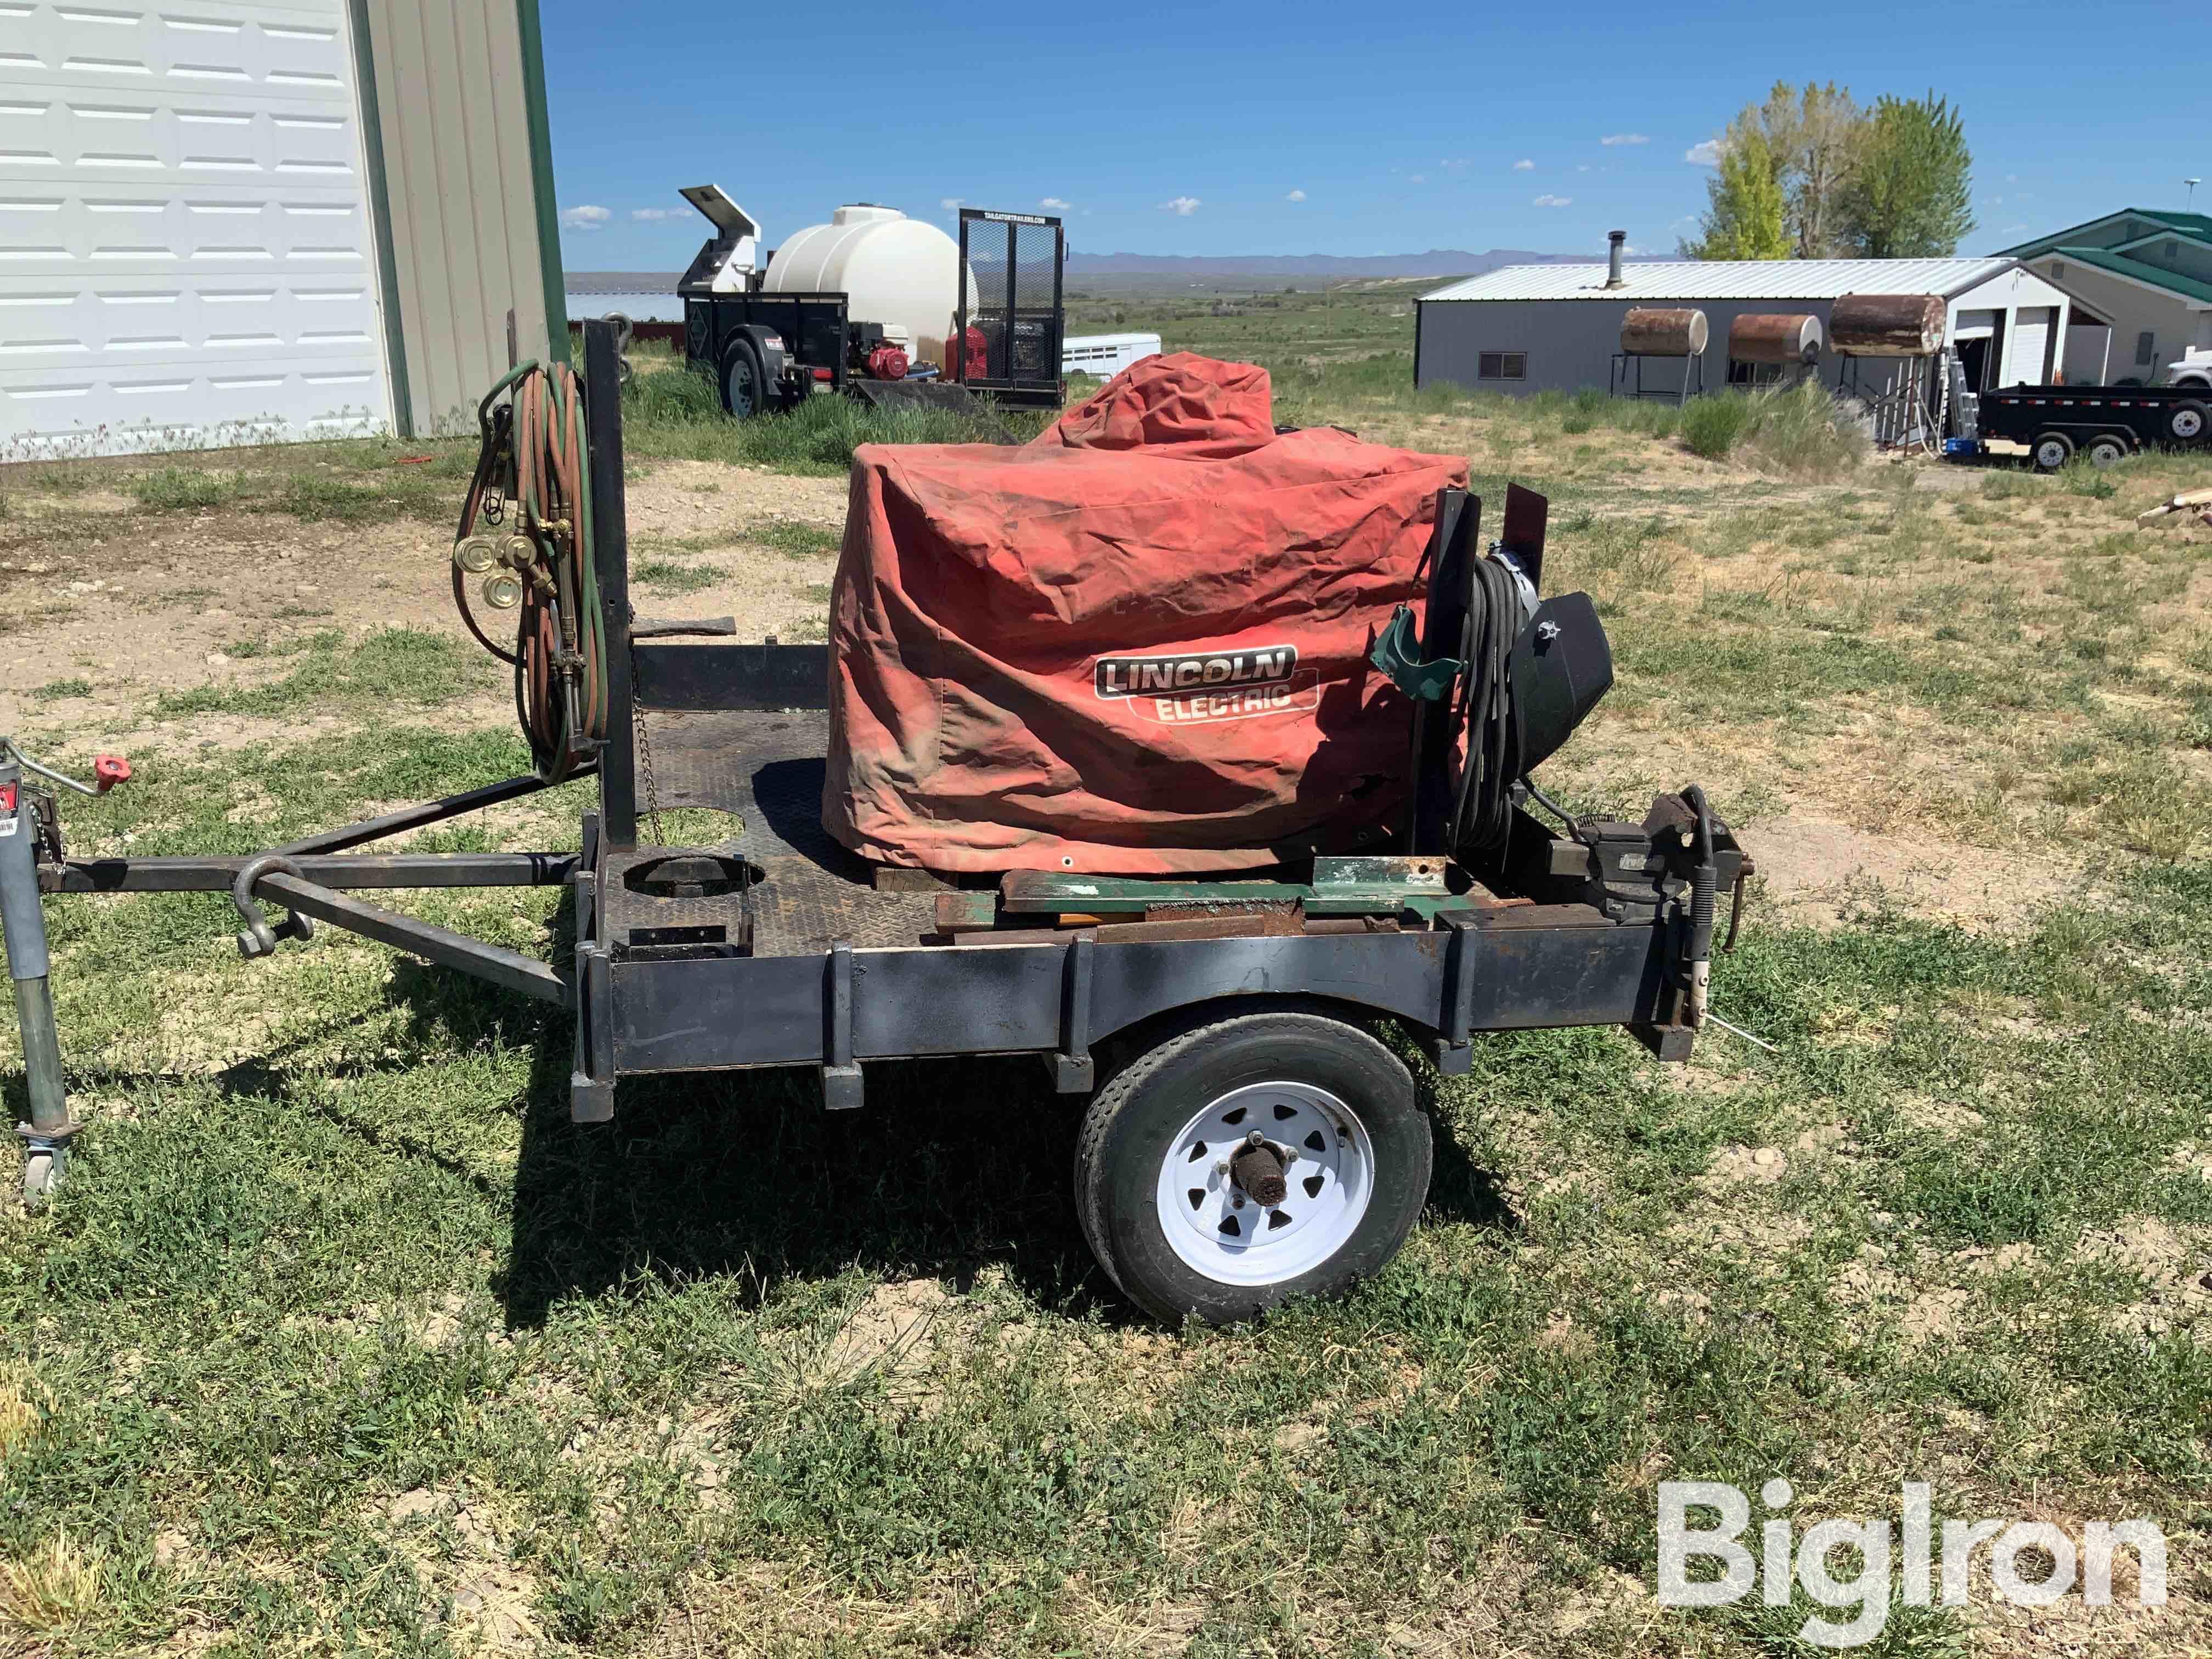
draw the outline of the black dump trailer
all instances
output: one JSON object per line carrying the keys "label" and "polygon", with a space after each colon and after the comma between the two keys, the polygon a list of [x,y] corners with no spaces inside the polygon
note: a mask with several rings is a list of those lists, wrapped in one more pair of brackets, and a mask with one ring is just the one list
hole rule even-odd
{"label": "black dump trailer", "polygon": [[905,402],[964,405],[981,395],[1003,406],[1057,409],[1064,398],[1060,368],[1065,325],[1063,288],[1064,231],[1057,217],[975,209],[960,210],[957,269],[966,278],[947,287],[940,326],[948,335],[944,364],[915,362],[882,318],[853,317],[850,296],[842,292],[777,290],[766,285],[773,253],[753,264],[757,226],[714,186],[697,186],[682,192],[717,226],[680,281],[687,365],[714,378],[726,411],[737,418],[792,409],[818,391],[852,396],[878,404]]}
{"label": "black dump trailer", "polygon": [[[573,1013],[572,1117],[611,1124],[630,1077],[796,1066],[815,1073],[825,1109],[863,1108],[870,1070],[932,1057],[1030,1054],[1042,1061],[1038,1093],[1005,1109],[1051,1111],[1054,1097],[1086,1097],[1074,1169],[1080,1225],[1112,1281],[1161,1318],[1242,1319],[1293,1296],[1340,1292],[1390,1259],[1423,1208],[1432,1139],[1407,1063],[1377,1033],[1395,1024],[1445,1074],[1465,1073],[1486,1035],[1545,1027],[1623,1027],[1664,1060],[1684,1060],[1705,1024],[1717,909],[1734,897],[1722,951],[1732,946],[1749,862],[1695,785],[1657,796],[1642,822],[1564,819],[1564,836],[1529,815],[1541,796],[1516,785],[1504,836],[1471,856],[1451,845],[1470,684],[1503,685],[1462,646],[1481,564],[1481,502],[1447,489],[1430,546],[1426,623],[1390,671],[1423,684],[1401,754],[1409,801],[1396,844],[1220,880],[1139,880],[1032,872],[949,882],[868,866],[822,830],[829,647],[722,641],[722,624],[642,623],[630,607],[616,329],[585,324],[584,416],[597,614],[604,620],[605,720],[574,776],[596,774],[596,803],[581,815],[580,852],[376,853],[376,841],[544,788],[542,775],[515,777],[250,855],[75,858],[27,758],[0,748],[0,893],[28,1059],[27,1186],[40,1191],[58,1176],[73,1136],[47,988],[40,897],[169,890],[230,893],[249,957],[331,925]],[[1511,672],[1536,753],[1546,726],[1564,733],[1610,682],[1610,659],[1585,598],[1570,594],[1542,604],[1511,645]],[[374,903],[380,889],[558,885],[573,919],[574,951],[549,963]],[[1546,514],[1541,497],[1511,491],[1498,544],[1539,584]],[[688,806],[734,814],[742,833],[714,847],[668,844],[661,814]],[[557,516],[530,533],[569,534]]]}
{"label": "black dump trailer", "polygon": [[2196,387],[2024,386],[1980,394],[1978,402],[1974,450],[1992,438],[2026,445],[2035,471],[2055,471],[2079,455],[2102,468],[2145,449],[2204,447],[2212,425],[2212,394]]}

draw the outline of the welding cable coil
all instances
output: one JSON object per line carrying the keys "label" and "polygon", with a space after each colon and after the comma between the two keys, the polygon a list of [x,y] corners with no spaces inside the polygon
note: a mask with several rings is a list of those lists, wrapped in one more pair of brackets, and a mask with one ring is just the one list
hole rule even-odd
{"label": "welding cable coil", "polygon": [[455,601],[467,627],[489,652],[514,666],[517,714],[540,776],[557,781],[590,766],[605,737],[607,709],[605,630],[592,540],[588,459],[581,387],[568,364],[528,362],[510,371],[479,404],[480,451],[458,525],[457,544],[488,533],[499,548],[497,581],[509,575],[521,585],[514,647],[504,647],[481,625],[469,599],[466,572],[457,557],[453,574]]}
{"label": "welding cable coil", "polygon": [[1451,829],[1450,845],[1467,855],[1497,853],[1504,848],[1511,833],[1512,787],[1522,771],[1510,680],[1510,653],[1522,620],[1514,574],[1494,558],[1469,560],[1469,582],[1461,656],[1467,667],[1460,677],[1455,720],[1464,748]]}

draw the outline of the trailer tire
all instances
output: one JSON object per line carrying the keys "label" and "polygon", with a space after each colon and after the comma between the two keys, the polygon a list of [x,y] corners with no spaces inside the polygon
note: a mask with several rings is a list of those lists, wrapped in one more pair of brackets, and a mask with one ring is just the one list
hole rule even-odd
{"label": "trailer tire", "polygon": [[2166,437],[2177,444],[2193,445],[2202,441],[2206,434],[2209,416],[2212,416],[2206,404],[2191,398],[2172,405],[2167,411],[2165,424]]}
{"label": "trailer tire", "polygon": [[2075,448],[2072,439],[2063,432],[2050,429],[2037,435],[2031,447],[2032,462],[2035,471],[2047,473],[2057,472],[2073,459]]}
{"label": "trailer tire", "polygon": [[741,334],[730,341],[725,349],[720,377],[720,390],[725,410],[733,419],[749,419],[765,411],[769,392],[764,368],[751,342]]}
{"label": "trailer tire", "polygon": [[[1115,1285],[1152,1315],[1175,1323],[1192,1316],[1214,1325],[1249,1319],[1297,1297],[1336,1297],[1381,1270],[1400,1249],[1426,1200],[1433,1155],[1430,1127],[1405,1065],[1370,1034],[1344,1020],[1303,1012],[1241,1014],[1187,1030],[1133,1059],[1093,1100],[1078,1144],[1073,1182],[1079,1223],[1094,1254]],[[1219,1166],[1244,1153],[1252,1128],[1286,1136],[1261,1148],[1279,1164],[1286,1195],[1264,1206]],[[1264,1161],[1255,1190],[1266,1192]]]}
{"label": "trailer tire", "polygon": [[2100,470],[2109,468],[2127,459],[2132,449],[2130,439],[2120,434],[2106,433],[2097,434],[2089,441],[2082,453],[2092,465]]}

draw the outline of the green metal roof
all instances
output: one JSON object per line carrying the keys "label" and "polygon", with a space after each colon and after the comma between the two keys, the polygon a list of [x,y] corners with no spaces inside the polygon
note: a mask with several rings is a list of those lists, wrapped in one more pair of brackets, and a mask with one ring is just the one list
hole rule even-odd
{"label": "green metal roof", "polygon": [[2069,246],[2049,249],[2036,257],[2062,258],[2133,279],[2203,303],[2212,303],[2212,283],[2097,248]]}
{"label": "green metal roof", "polygon": [[2185,234],[2212,240],[2212,216],[2188,211],[2125,208],[2000,251],[2002,255],[2016,258],[2029,258],[2055,250],[2061,244],[2072,242],[2080,233],[2124,217],[2136,218]]}

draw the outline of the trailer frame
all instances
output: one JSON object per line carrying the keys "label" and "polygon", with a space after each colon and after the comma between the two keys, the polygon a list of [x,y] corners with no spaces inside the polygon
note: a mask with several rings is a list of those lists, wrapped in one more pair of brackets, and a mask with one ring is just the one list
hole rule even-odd
{"label": "trailer frame", "polygon": [[[1059,1093],[1085,1094],[1103,1082],[1102,1044],[1140,1050],[1147,1032],[1201,1011],[1297,1007],[1401,1023],[1447,1075],[1468,1071],[1475,1040],[1488,1032],[1575,1026],[1623,1026],[1665,1060],[1686,1060],[1702,1017],[1701,946],[1688,868],[1698,816],[1655,805],[1656,828],[1613,824],[1615,848],[1561,838],[1522,811],[1493,885],[1449,893],[1414,848],[1378,852],[1336,879],[1405,885],[1409,901],[1390,915],[1311,919],[1297,932],[1261,917],[1239,934],[1234,882],[1210,884],[1196,896],[1229,916],[1210,938],[1096,925],[945,935],[921,919],[958,885],[872,870],[829,844],[817,820],[830,663],[826,646],[706,643],[632,636],[616,330],[585,324],[586,412],[611,714],[577,852],[382,854],[356,851],[379,839],[533,793],[538,779],[514,778],[247,856],[73,858],[59,853],[58,825],[27,790],[10,798],[0,840],[0,898],[7,898],[7,949],[29,1036],[37,1012],[21,981],[46,969],[38,895],[230,890],[241,916],[240,951],[262,956],[322,921],[574,1012],[570,1115],[596,1124],[613,1119],[624,1078],[799,1065],[817,1071],[827,1108],[861,1106],[867,1068],[886,1060],[1033,1053]],[[575,945],[568,963],[546,963],[353,897],[380,889],[559,885],[574,911]],[[59,1055],[50,1042],[30,1054],[32,1137],[56,1174],[76,1127],[60,1092]],[[714,795],[744,819],[742,835],[714,848],[672,847],[645,837],[662,809]],[[1712,881],[1741,900],[1748,860],[1705,825],[1704,937],[1711,939]],[[1461,531],[1431,570],[1431,592],[1450,559],[1468,557],[1475,516],[1454,510]],[[1330,871],[1289,872],[1319,887]],[[272,927],[263,903],[290,912]]]}

